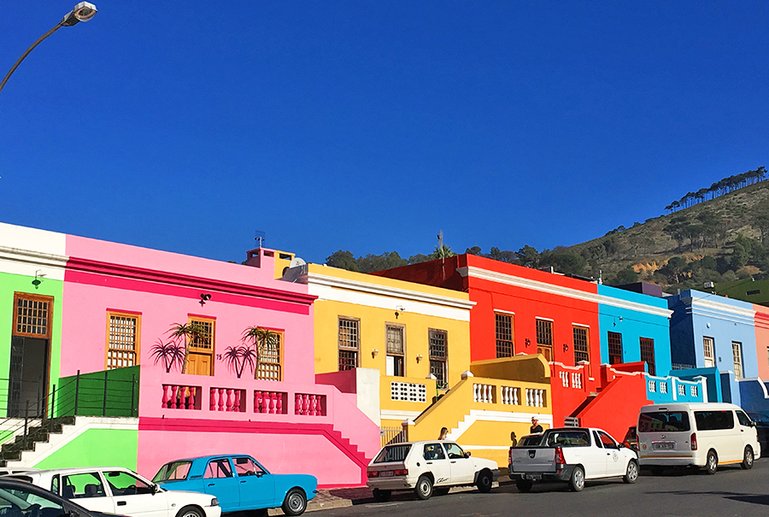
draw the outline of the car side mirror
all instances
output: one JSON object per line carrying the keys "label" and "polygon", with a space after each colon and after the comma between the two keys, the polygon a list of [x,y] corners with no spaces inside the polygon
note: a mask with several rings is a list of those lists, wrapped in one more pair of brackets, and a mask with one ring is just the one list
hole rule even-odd
{"label": "car side mirror", "polygon": [[617,446],[619,449],[627,447],[626,446],[626,444],[622,443],[618,443]]}
{"label": "car side mirror", "polygon": [[469,458],[471,456],[471,452],[467,451],[465,452],[464,453],[464,458]]}
{"label": "car side mirror", "polygon": [[151,487],[151,494],[154,495],[159,492],[161,491],[161,489],[158,484],[153,484]]}
{"label": "car side mirror", "polygon": [[263,471],[257,471],[256,474],[257,477],[259,478],[263,477],[264,473]]}

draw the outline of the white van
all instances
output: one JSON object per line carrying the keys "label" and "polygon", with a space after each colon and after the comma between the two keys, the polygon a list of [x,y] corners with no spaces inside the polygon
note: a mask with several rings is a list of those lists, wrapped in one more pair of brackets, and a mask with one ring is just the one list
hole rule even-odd
{"label": "white van", "polygon": [[641,408],[637,428],[640,466],[656,467],[687,466],[704,467],[708,474],[714,474],[719,465],[740,464],[743,469],[752,469],[754,460],[760,457],[761,451],[755,424],[739,406],[725,403],[672,403],[648,405]]}

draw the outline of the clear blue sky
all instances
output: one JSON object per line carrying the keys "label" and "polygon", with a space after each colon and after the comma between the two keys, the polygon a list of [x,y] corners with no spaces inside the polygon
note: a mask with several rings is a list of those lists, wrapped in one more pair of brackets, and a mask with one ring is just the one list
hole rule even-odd
{"label": "clear blue sky", "polygon": [[[515,250],[528,243],[539,249],[576,243],[663,213],[667,203],[723,177],[769,163],[769,3],[762,1],[718,2],[369,1],[257,2],[250,0],[149,2],[96,0],[100,12],[91,22],[58,31],[27,58],[0,95],[0,221],[225,260],[243,260],[257,230],[266,231],[268,247],[290,250],[317,263],[339,248],[361,255],[396,250],[404,257],[433,250],[439,228],[455,252],[474,245]],[[76,0],[28,0],[0,17],[0,74],[4,74],[26,47],[68,11]]]}

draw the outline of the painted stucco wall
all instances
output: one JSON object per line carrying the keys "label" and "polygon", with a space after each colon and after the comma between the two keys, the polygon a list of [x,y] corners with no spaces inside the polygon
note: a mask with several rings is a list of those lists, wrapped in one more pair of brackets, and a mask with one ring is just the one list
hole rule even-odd
{"label": "painted stucco wall", "polygon": [[132,469],[137,469],[138,435],[138,430],[114,429],[90,429],[81,434],[42,461],[33,466],[39,469],[47,469],[104,466],[119,466]]}
{"label": "painted stucco wall", "polygon": [[[14,314],[13,302],[15,292],[53,297],[50,351],[50,372],[49,381],[52,385],[58,381],[62,330],[62,298],[64,267],[66,263],[64,234],[3,223],[0,223],[0,378],[6,379],[6,384],[9,377],[11,337]],[[6,407],[0,408],[0,414],[4,414]],[[39,284],[35,286],[36,274]]]}
{"label": "painted stucco wall", "polygon": [[602,363],[609,363],[608,340],[608,331],[622,334],[623,354],[623,362],[641,362],[640,338],[649,338],[654,340],[654,357],[657,375],[663,377],[668,375],[671,369],[671,356],[669,324],[670,311],[664,299],[603,285],[598,285],[598,295],[615,300],[614,304],[603,303],[599,304],[599,314],[601,357]]}
{"label": "painted stucco wall", "polygon": [[[758,373],[758,363],[756,349],[755,314],[752,304],[694,290],[687,290],[669,299],[669,307],[674,310],[674,325],[671,329],[673,363],[686,362],[693,356],[695,367],[704,368],[704,360],[703,337],[711,337],[714,341],[715,366],[721,373],[734,372],[732,341],[741,343],[744,378],[756,377]],[[732,394],[732,401],[740,397],[738,392]],[[685,342],[677,340],[688,339],[690,335],[691,341]],[[686,329],[691,326],[691,334]]]}
{"label": "painted stucco wall", "polygon": [[756,349],[758,373],[760,378],[769,380],[769,307],[754,304],[752,308],[756,311],[755,318],[755,329]]}

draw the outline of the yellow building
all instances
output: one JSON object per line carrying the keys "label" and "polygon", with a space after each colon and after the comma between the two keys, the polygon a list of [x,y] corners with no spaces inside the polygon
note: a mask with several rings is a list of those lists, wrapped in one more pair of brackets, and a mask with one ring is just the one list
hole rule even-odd
{"label": "yellow building", "polygon": [[309,293],[318,297],[314,304],[315,338],[315,371],[319,374],[358,369],[370,369],[378,372],[379,384],[380,425],[385,433],[398,433],[403,421],[414,418],[430,405],[438,394],[460,381],[462,372],[468,369],[470,362],[469,329],[469,312],[473,305],[467,293],[402,281],[310,263],[305,268]]}

